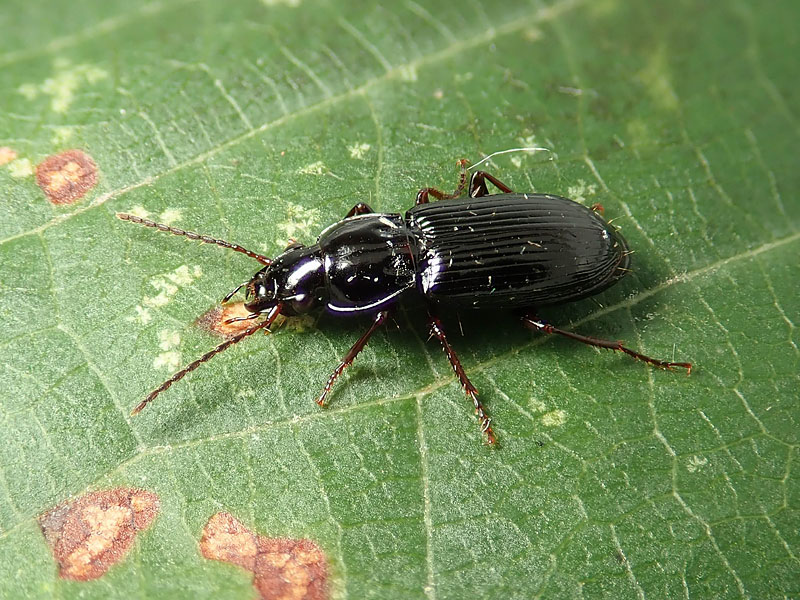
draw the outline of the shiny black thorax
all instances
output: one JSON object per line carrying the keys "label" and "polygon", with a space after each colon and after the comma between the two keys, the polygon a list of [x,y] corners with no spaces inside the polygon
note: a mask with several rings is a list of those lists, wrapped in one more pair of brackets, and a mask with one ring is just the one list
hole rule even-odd
{"label": "shiny black thorax", "polygon": [[626,243],[619,233],[595,212],[571,200],[554,195],[513,193],[447,200],[417,205],[404,215],[372,213],[347,218],[325,229],[313,246],[290,248],[256,275],[248,287],[249,307],[254,312],[279,301],[289,314],[300,314],[320,305],[336,315],[372,313],[388,308],[405,295],[416,293],[431,303],[461,309],[515,309],[571,301],[595,294],[615,283],[626,271],[629,261]]}

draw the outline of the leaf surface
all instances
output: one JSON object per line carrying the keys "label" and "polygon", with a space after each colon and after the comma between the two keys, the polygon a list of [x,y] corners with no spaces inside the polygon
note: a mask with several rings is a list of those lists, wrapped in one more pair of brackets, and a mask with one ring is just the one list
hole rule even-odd
{"label": "leaf surface", "polygon": [[[142,4],[89,0],[75,5],[13,2],[0,19],[0,145],[9,161],[0,167],[0,494],[0,597],[253,597],[250,576],[234,566],[204,559],[197,549],[201,531],[212,514],[227,511],[261,535],[312,538],[327,555],[335,598],[780,597],[797,595],[800,541],[798,458],[800,182],[796,156],[800,137],[797,4],[575,1],[446,4],[413,0],[380,6],[348,2],[175,0]],[[484,166],[516,190],[557,193],[604,207],[635,250],[633,274],[597,298],[542,311],[548,321],[584,334],[622,340],[650,355],[695,363],[691,377],[651,369],[622,356],[562,340],[533,336],[510,317],[489,315],[450,320],[449,335],[492,416],[502,447],[487,449],[449,366],[412,304],[400,311],[340,380],[325,411],[312,402],[334,365],[368,325],[323,316],[292,321],[271,336],[256,335],[206,364],[134,418],[128,411],[174,370],[220,342],[194,322],[259,266],[241,255],[130,226],[114,218],[116,211],[131,211],[276,255],[291,237],[307,243],[360,200],[383,212],[404,212],[421,186],[453,187],[457,160],[522,146],[547,146],[553,153],[503,155]],[[159,494],[161,513],[123,561],[94,582],[62,581],[35,518],[74,494],[135,485]],[[34,170],[45,158],[74,147],[85,151],[98,167],[97,185],[75,204],[53,205],[37,184]]]}

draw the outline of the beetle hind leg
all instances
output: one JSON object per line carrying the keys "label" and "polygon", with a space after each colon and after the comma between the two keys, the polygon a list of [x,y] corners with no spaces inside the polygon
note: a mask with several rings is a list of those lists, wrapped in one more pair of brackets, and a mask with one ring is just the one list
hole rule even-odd
{"label": "beetle hind leg", "polygon": [[428,204],[430,195],[439,200],[453,199],[462,195],[466,187],[469,162],[467,159],[461,159],[456,162],[460,169],[459,181],[456,188],[453,193],[446,193],[431,187],[421,189],[418,193],[416,198],[415,205]]}
{"label": "beetle hind leg", "polygon": [[548,334],[557,334],[583,343],[591,346],[608,349],[616,351],[620,351],[636,359],[647,363],[662,369],[671,370],[677,367],[683,368],[687,370],[687,375],[691,373],[692,368],[692,364],[687,362],[672,362],[656,359],[637,352],[624,346],[622,341],[612,341],[578,334],[557,328],[530,314],[523,317],[523,321],[526,326],[537,331]]}
{"label": "beetle hind leg", "polygon": [[470,197],[475,198],[489,195],[486,180],[490,182],[504,193],[513,193],[513,190],[497,178],[494,176],[484,171],[477,171],[471,176],[468,193]]}
{"label": "beetle hind leg", "polygon": [[488,444],[492,445],[496,443],[496,438],[491,426],[491,419],[487,414],[482,405],[478,397],[478,392],[474,385],[470,381],[463,368],[458,357],[448,341],[441,323],[437,317],[431,314],[429,320],[431,330],[431,334],[439,340],[446,355],[467,396],[472,402],[480,423],[481,430],[486,436]]}
{"label": "beetle hind leg", "polygon": [[345,218],[349,218],[354,216],[373,213],[374,211],[369,205],[365,203],[359,202],[351,208],[346,215]]}

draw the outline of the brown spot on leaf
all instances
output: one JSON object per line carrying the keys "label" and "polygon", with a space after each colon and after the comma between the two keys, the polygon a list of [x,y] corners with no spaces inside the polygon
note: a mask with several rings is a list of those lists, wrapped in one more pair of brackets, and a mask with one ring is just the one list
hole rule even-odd
{"label": "brown spot on leaf", "polygon": [[4,165],[10,162],[16,158],[17,154],[12,148],[5,146],[0,147],[0,165]]}
{"label": "brown spot on leaf", "polygon": [[59,573],[62,578],[80,581],[86,581],[98,578],[105,574],[110,567],[122,560],[129,550],[138,532],[148,527],[159,511],[159,498],[150,491],[133,488],[117,488],[89,493],[55,507],[39,517],[39,524],[59,566]]}
{"label": "brown spot on leaf", "polygon": [[81,150],[73,149],[47,158],[36,167],[36,182],[53,204],[67,204],[75,202],[84,196],[97,182],[97,168],[92,158]]}
{"label": "brown spot on leaf", "polygon": [[322,600],[329,597],[327,583],[327,567],[323,553],[317,544],[307,539],[270,538],[253,533],[229,513],[220,512],[212,516],[203,531],[200,543],[201,551],[205,558],[232,563],[254,573],[253,583],[262,598],[266,600]]}
{"label": "brown spot on leaf", "polygon": [[244,306],[244,302],[238,302],[214,307],[199,317],[196,322],[198,326],[210,332],[225,337],[230,337],[247,329],[252,326],[255,322],[251,320],[226,323],[229,319],[248,316],[250,313]]}

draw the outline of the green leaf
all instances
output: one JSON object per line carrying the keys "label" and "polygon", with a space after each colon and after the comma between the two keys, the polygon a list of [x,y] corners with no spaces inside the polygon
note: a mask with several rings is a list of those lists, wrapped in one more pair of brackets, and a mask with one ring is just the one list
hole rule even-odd
{"label": "green leaf", "polygon": [[[202,558],[197,546],[202,529],[212,514],[227,510],[260,535],[312,538],[325,552],[336,598],[785,597],[799,594],[800,494],[798,459],[800,180],[796,156],[800,137],[797,2],[583,1],[456,3],[410,0],[378,6],[349,2],[165,0],[148,4],[88,0],[77,3],[6,2],[0,24],[0,155],[15,158],[0,168],[0,498],[0,597],[254,597],[250,574],[235,566]],[[360,200],[386,213],[405,211],[421,186],[453,187],[457,160],[533,144],[554,152],[500,155],[485,167],[517,190],[554,192],[603,205],[635,250],[634,273],[595,299],[541,311],[551,322],[587,335],[623,339],[650,355],[695,363],[692,376],[654,370],[621,355],[529,333],[510,317],[483,315],[449,322],[450,337],[493,418],[502,447],[487,447],[445,358],[412,305],[379,333],[339,382],[325,411],[312,402],[332,368],[367,325],[323,316],[243,341],[174,386],[136,418],[127,413],[174,369],[220,343],[194,321],[259,267],[248,258],[120,222],[114,212],[137,210],[274,256],[292,236],[306,243]],[[118,486],[142,487],[159,495],[161,512],[121,563],[91,583],[62,580],[35,519],[70,496]],[[51,205],[32,173],[45,158],[71,148],[83,149],[98,167],[97,185],[75,204]]]}

